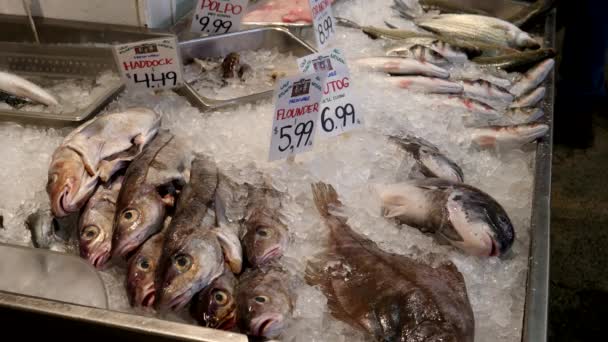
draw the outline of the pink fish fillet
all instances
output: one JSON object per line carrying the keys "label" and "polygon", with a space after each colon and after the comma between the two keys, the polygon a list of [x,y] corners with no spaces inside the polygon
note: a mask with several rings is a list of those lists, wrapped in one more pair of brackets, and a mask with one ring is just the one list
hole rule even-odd
{"label": "pink fish fillet", "polygon": [[308,0],[271,0],[264,3],[260,7],[250,6],[254,9],[245,15],[243,22],[273,22],[296,23],[312,23],[312,16]]}

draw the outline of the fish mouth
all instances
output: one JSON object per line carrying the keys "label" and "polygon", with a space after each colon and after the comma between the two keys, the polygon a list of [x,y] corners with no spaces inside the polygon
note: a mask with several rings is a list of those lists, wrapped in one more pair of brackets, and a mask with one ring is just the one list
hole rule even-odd
{"label": "fish mouth", "polygon": [[69,202],[69,198],[70,187],[66,185],[59,195],[56,202],[52,207],[53,215],[57,217],[64,217],[68,215],[73,211]]}
{"label": "fish mouth", "polygon": [[110,249],[108,248],[100,251],[96,253],[89,254],[87,258],[92,265],[97,269],[99,270],[103,269],[106,265],[111,256]]}
{"label": "fish mouth", "polygon": [[500,249],[496,242],[492,237],[488,235],[490,239],[491,243],[491,245],[489,255],[491,257],[497,257],[501,255]]}
{"label": "fish mouth", "polygon": [[113,257],[118,258],[129,259],[134,253],[141,244],[135,241],[128,241],[118,245],[117,247],[113,249],[112,254]]}
{"label": "fish mouth", "polygon": [[153,306],[155,302],[156,298],[156,293],[155,284],[151,283],[146,286],[140,292],[136,290],[140,296],[136,296],[136,298],[141,299],[135,303],[139,306],[149,308]]}
{"label": "fish mouth", "polygon": [[281,247],[282,246],[276,246],[269,250],[261,256],[258,260],[257,264],[260,265],[266,263],[271,260],[277,258],[281,257],[283,255],[283,251]]}
{"label": "fish mouth", "polygon": [[186,290],[180,294],[176,296],[167,303],[165,307],[171,310],[172,311],[177,311],[183,308],[190,300],[192,296],[189,294],[190,290]]}
{"label": "fish mouth", "polygon": [[230,313],[221,319],[211,318],[206,319],[206,322],[205,326],[210,328],[222,330],[229,330],[236,326],[236,310],[231,310]]}
{"label": "fish mouth", "polygon": [[279,314],[273,313],[267,313],[256,319],[252,320],[251,325],[251,331],[253,335],[261,337],[272,338],[277,337],[280,333],[283,327],[283,316]]}

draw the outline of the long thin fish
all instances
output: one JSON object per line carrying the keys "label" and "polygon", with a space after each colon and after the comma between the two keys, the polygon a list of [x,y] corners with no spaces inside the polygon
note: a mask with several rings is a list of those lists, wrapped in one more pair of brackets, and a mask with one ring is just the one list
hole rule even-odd
{"label": "long thin fish", "polygon": [[400,88],[406,89],[411,91],[427,93],[448,94],[461,94],[463,91],[463,85],[443,79],[420,76],[396,76],[394,77],[386,77],[387,81]]}
{"label": "long thin fish", "polygon": [[507,126],[491,126],[476,128],[472,134],[472,141],[481,148],[496,147],[511,147],[516,148],[528,143],[532,142],[544,136],[549,131],[549,127],[547,124],[536,122],[527,123]]}
{"label": "long thin fish", "polygon": [[420,75],[441,78],[448,78],[450,74],[446,70],[432,64],[423,62],[412,58],[394,57],[371,57],[367,58],[362,58],[354,60],[354,64],[373,71],[383,72],[395,75]]}
{"label": "long thin fish", "polygon": [[509,72],[514,71],[518,71],[524,69],[526,70],[530,67],[548,58],[552,58],[556,56],[556,51],[550,47],[536,50],[519,52],[509,54],[505,54],[497,56],[482,56],[476,57],[472,60],[477,64],[499,68]]}
{"label": "long thin fish", "polygon": [[32,101],[43,104],[47,106],[59,105],[58,100],[51,94],[37,85],[21,77],[14,74],[0,71],[0,90],[13,95],[31,100]]}
{"label": "long thin fish", "polygon": [[479,80],[470,81],[466,80],[462,81],[464,92],[464,96],[483,102],[494,108],[507,108],[513,101],[514,97],[505,89],[491,83],[485,80],[477,79]]}
{"label": "long thin fish", "polygon": [[519,108],[532,107],[539,103],[545,96],[546,91],[546,87],[539,87],[534,90],[528,94],[524,95],[516,100],[511,104],[510,108]]}
{"label": "long thin fish", "polygon": [[527,72],[514,84],[510,90],[512,94],[518,97],[530,91],[535,88],[542,83],[553,69],[555,62],[553,59],[547,59],[536,66],[532,69]]}

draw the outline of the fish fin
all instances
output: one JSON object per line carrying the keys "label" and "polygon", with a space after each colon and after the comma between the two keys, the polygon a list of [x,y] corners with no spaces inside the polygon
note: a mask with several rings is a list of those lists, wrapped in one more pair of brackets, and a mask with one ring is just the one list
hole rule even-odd
{"label": "fish fin", "polygon": [[237,234],[227,227],[218,227],[212,230],[218,240],[221,246],[227,266],[231,269],[232,272],[236,274],[240,273],[242,269],[243,257],[242,247],[239,238]]}
{"label": "fish fin", "polygon": [[390,194],[391,195],[386,195],[382,196],[383,207],[382,209],[383,213],[382,213],[384,217],[389,218],[393,218],[401,216],[409,212],[408,207],[402,204],[407,203],[403,196]]}
{"label": "fish fin", "polygon": [[311,185],[312,188],[315,205],[321,216],[325,218],[334,217],[338,219],[343,222],[347,221],[345,216],[337,215],[333,210],[342,208],[342,203],[338,200],[338,195],[333,186],[321,182]]}

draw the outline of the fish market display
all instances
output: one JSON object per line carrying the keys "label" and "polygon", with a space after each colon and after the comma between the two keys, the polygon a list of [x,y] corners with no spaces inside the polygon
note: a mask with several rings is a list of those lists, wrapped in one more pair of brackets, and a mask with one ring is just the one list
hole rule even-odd
{"label": "fish market display", "polygon": [[37,85],[17,75],[0,71],[0,91],[26,100],[43,104],[47,106],[52,106],[60,104],[54,96]]}
{"label": "fish market display", "polygon": [[388,218],[395,218],[400,222],[418,228],[422,231],[432,233],[438,238],[455,246],[470,254],[480,256],[498,256],[503,255],[509,251],[515,239],[515,233],[510,219],[502,206],[486,193],[470,186],[441,179],[431,179],[419,180],[383,186],[379,189],[382,202],[384,216]]}
{"label": "fish market display", "polygon": [[[333,11],[340,19],[333,45],[342,50],[350,70],[350,93],[357,100],[355,117],[365,116],[365,127],[336,137],[316,139],[312,150],[289,160],[268,162],[268,148],[275,103],[269,99],[202,112],[177,93],[157,90],[146,92],[126,91],[81,128],[44,128],[0,122],[0,157],[4,161],[0,186],[9,195],[0,197],[0,242],[54,250],[90,258],[104,282],[111,310],[138,314],[286,341],[319,341],[422,340],[432,334],[437,340],[515,342],[521,339],[530,245],[532,195],[536,167],[536,141],[546,143],[550,127],[543,113],[551,114],[552,50],[520,51],[512,31],[491,38],[506,40],[503,44],[423,29],[415,23],[438,18],[419,9],[414,20],[396,17],[392,0],[353,0],[336,2]],[[193,60],[185,66],[185,78],[204,98],[229,99],[273,89],[278,78],[297,73],[296,57],[291,52],[268,48],[253,51],[222,44],[222,57]],[[124,180],[116,202],[113,226],[106,225],[112,197],[100,195],[115,188],[121,176]],[[75,99],[55,90],[76,86],[68,81],[50,90],[62,105]],[[384,62],[399,61],[397,76]],[[539,43],[544,41],[536,30],[526,33]],[[334,191],[319,181],[339,189],[341,206]],[[109,241],[115,258],[106,258]],[[309,189],[315,183],[316,200]]]}
{"label": "fish market display", "polygon": [[78,228],[80,255],[97,268],[103,268],[110,257],[117,200],[124,178],[121,176],[116,178],[113,182],[99,186],[84,208],[80,216]]}
{"label": "fish market display", "polygon": [[450,261],[435,268],[405,256],[386,252],[381,249],[372,241],[354,231],[347,223],[347,218],[333,214],[332,210],[340,209],[342,205],[334,188],[321,182],[313,185],[313,193],[315,204],[330,232],[327,250],[319,255],[307,270],[306,278],[309,283],[320,286],[328,301],[328,305],[332,315],[357,329],[361,329],[376,341],[453,341],[472,342],[474,338],[474,316],[469,301],[463,276]]}
{"label": "fish market display", "polygon": [[[309,2],[308,0],[268,0],[266,1],[261,1],[259,5],[255,4],[250,5],[250,10],[243,18],[243,22],[248,23],[252,22],[257,23],[312,23],[312,17]],[[329,0],[330,4],[336,0]]]}

